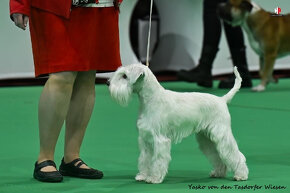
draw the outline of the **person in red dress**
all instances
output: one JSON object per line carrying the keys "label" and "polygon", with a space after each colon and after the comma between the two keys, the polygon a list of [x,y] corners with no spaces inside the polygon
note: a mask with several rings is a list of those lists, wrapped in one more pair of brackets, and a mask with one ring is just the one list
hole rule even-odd
{"label": "person in red dress", "polygon": [[[103,173],[99,170],[91,168],[80,159],[80,150],[84,135],[93,110],[95,99],[95,76],[96,72],[114,71],[121,65],[119,45],[119,30],[118,26],[119,6],[122,0],[51,0],[47,1],[39,0],[10,0],[10,14],[11,18],[17,27],[25,30],[29,20],[29,24],[36,77],[44,76],[48,75],[49,77],[44,87],[40,98],[38,111],[39,125],[40,149],[39,155],[35,165],[34,174],[34,178],[40,181],[47,182],[61,182],[64,176],[71,176],[83,178],[99,179],[103,177]],[[54,161],[54,153],[59,134],[65,121],[65,139],[64,156],[58,171]]]}

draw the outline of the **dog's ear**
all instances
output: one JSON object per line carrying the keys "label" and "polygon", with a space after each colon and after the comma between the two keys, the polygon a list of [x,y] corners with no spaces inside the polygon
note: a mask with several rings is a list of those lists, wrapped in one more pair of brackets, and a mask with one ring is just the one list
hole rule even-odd
{"label": "dog's ear", "polygon": [[246,0],[244,0],[242,1],[240,6],[242,6],[240,7],[244,9],[242,10],[247,10],[248,12],[252,12],[251,11],[253,7],[253,6],[250,1]]}
{"label": "dog's ear", "polygon": [[143,81],[143,80],[145,76],[144,72],[140,72],[136,77],[135,82],[134,80],[133,84],[136,84],[142,81]]}
{"label": "dog's ear", "polygon": [[134,64],[136,65],[131,65],[131,69],[129,66],[128,70],[129,72],[127,73],[129,77],[130,83],[132,85],[133,85],[142,81],[143,81],[146,73],[146,68],[141,64]]}

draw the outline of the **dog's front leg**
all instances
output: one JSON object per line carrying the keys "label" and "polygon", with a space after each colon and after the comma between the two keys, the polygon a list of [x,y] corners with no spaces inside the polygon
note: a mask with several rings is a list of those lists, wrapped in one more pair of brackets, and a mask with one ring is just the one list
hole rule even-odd
{"label": "dog's front leg", "polygon": [[277,56],[277,52],[275,51],[266,51],[266,53],[262,56],[260,56],[265,58],[259,63],[264,62],[263,69],[259,69],[261,70],[260,73],[261,80],[260,84],[255,87],[252,88],[253,91],[258,92],[264,91],[266,88],[266,86],[271,79],[275,62],[275,60]]}
{"label": "dog's front leg", "polygon": [[152,159],[151,176],[146,179],[146,182],[151,183],[162,183],[167,173],[170,160],[171,160],[170,149],[171,151],[171,140],[166,137],[162,136],[154,136],[154,153]]}
{"label": "dog's front leg", "polygon": [[152,162],[153,150],[154,152],[153,145],[153,135],[151,132],[151,131],[139,129],[139,135],[138,140],[140,153],[138,161],[138,166],[139,172],[136,176],[135,179],[138,181],[145,181],[148,176],[150,176],[150,169]]}

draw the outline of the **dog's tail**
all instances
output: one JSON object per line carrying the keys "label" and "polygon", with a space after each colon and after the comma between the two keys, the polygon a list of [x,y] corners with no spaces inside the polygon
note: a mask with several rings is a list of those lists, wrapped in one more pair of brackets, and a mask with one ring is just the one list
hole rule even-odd
{"label": "dog's tail", "polygon": [[241,86],[242,79],[238,71],[236,65],[234,68],[234,73],[236,77],[235,79],[235,83],[233,88],[225,95],[222,98],[227,102],[225,103],[230,103],[230,102],[234,96],[239,90]]}

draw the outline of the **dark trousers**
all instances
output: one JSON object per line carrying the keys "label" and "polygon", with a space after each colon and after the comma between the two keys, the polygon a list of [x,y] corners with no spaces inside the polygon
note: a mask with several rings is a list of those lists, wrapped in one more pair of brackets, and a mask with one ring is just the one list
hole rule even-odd
{"label": "dark trousers", "polygon": [[232,56],[234,51],[243,50],[245,49],[243,33],[240,27],[233,27],[226,23],[220,20],[220,19],[217,14],[217,6],[219,3],[226,2],[226,0],[204,0],[203,5],[203,26],[204,32],[203,43],[203,47],[210,47],[218,49],[219,44],[221,36],[221,31],[222,25],[223,25],[227,41],[231,54]]}

